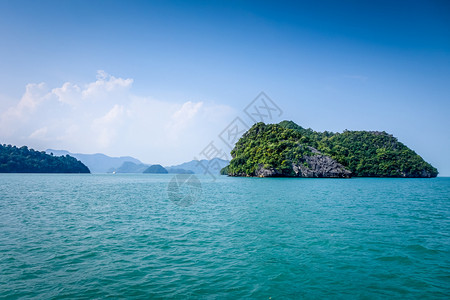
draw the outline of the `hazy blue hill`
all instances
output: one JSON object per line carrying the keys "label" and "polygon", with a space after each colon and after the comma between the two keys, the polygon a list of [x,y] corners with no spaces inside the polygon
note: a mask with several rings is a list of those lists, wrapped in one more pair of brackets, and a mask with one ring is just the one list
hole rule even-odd
{"label": "hazy blue hill", "polygon": [[95,154],[91,154],[71,153],[65,150],[61,150],[47,149],[46,152],[48,154],[52,153],[56,156],[69,155],[76,158],[85,164],[89,168],[92,173],[104,173],[111,172],[116,169],[120,167],[125,162],[131,162],[137,164],[143,164],[139,160],[129,156],[117,157],[112,157],[99,153]]}
{"label": "hazy blue hill", "polygon": [[84,164],[73,157],[68,155],[62,156],[55,156],[47,154],[43,151],[36,151],[25,146],[19,148],[15,146],[7,145],[0,145],[0,173],[90,173],[90,170]]}
{"label": "hazy blue hill", "polygon": [[207,169],[214,174],[220,174],[221,169],[229,164],[229,161],[218,158],[214,158],[211,160],[194,160],[177,165],[166,167],[169,173],[177,173],[170,171],[176,169],[183,169],[192,172],[196,174],[205,174],[205,168],[209,168]]}
{"label": "hazy blue hill", "polygon": [[114,170],[117,173],[142,173],[150,166],[140,163],[141,164],[132,163],[134,162],[130,162],[126,161],[128,162],[124,162],[121,166]]}
{"label": "hazy blue hill", "polygon": [[167,168],[165,169],[169,172],[167,173],[178,174],[194,174],[194,172],[190,170],[187,170],[179,168],[171,168],[167,169]]}
{"label": "hazy blue hill", "polygon": [[143,171],[143,173],[161,174],[167,174],[168,172],[165,168],[158,164],[154,164],[156,165],[152,165]]}
{"label": "hazy blue hill", "polygon": [[[162,167],[161,165],[157,164],[150,166],[142,163],[138,164],[131,162],[124,162],[120,167],[116,168],[112,168],[108,170],[108,173],[116,172],[117,173],[145,173],[146,170],[153,166],[160,166],[166,170],[168,173],[175,174],[195,174],[193,173],[204,174],[204,169],[199,165],[199,161],[192,161],[176,166],[166,167]],[[201,162],[204,166],[208,166],[208,162],[212,166],[216,165],[220,167],[226,166],[228,163],[228,161],[217,159],[215,159],[210,162],[207,160],[202,160]],[[148,171],[151,172],[156,169],[158,167],[154,167]],[[218,174],[220,170],[216,172],[216,170],[211,169],[211,171]]]}

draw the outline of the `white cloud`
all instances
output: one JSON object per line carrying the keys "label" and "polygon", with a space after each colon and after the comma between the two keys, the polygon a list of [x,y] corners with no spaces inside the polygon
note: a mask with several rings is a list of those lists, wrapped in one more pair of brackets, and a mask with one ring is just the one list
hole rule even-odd
{"label": "white cloud", "polygon": [[96,81],[86,85],[86,88],[82,92],[83,98],[96,97],[100,97],[105,95],[108,93],[121,90],[125,90],[131,87],[132,83],[133,83],[133,79],[128,78],[128,79],[117,78],[113,76],[108,74],[102,70],[97,71],[97,79]]}
{"label": "white cloud", "polygon": [[168,128],[170,132],[172,138],[177,138],[183,129],[186,128],[196,115],[198,115],[199,110],[203,107],[203,102],[199,102],[195,103],[191,101],[187,101],[177,110],[171,115],[171,119],[169,125],[168,123]]}
{"label": "white cloud", "polygon": [[8,110],[9,114],[19,117],[23,116],[23,114],[29,112],[33,112],[39,104],[43,102],[49,98],[48,91],[44,82],[39,84],[29,84],[26,86],[26,90],[23,96],[17,105],[17,106],[13,107]]}
{"label": "white cloud", "polygon": [[118,127],[121,125],[122,117],[124,113],[124,107],[117,104],[113,106],[114,107],[103,116],[99,118],[93,120],[92,125],[92,129],[97,135],[97,144],[103,148],[110,146],[113,140],[116,136]]}
{"label": "white cloud", "polygon": [[24,95],[18,105],[18,108],[23,109],[27,109],[31,110],[35,109],[37,105],[46,99],[48,95],[47,93],[47,89],[45,83],[41,83],[39,84],[28,84],[26,87],[26,91]]}
{"label": "white cloud", "polygon": [[44,83],[27,85],[23,97],[12,106],[0,113],[0,139],[4,142],[19,145],[26,145],[42,150],[49,148],[65,149],[73,152],[92,153],[100,152],[110,155],[131,155],[149,163],[172,164],[192,159],[196,155],[213,139],[217,136],[237,113],[230,107],[203,101],[163,101],[144,96],[135,95],[131,92],[133,79],[125,79],[112,76],[100,70],[95,81],[85,84],[66,82],[62,86],[48,89]]}
{"label": "white cloud", "polygon": [[32,139],[45,139],[46,137],[47,131],[48,133],[48,129],[47,127],[43,127],[34,131],[29,137]]}
{"label": "white cloud", "polygon": [[15,133],[18,126],[19,126],[28,120],[30,115],[34,113],[38,106],[50,98],[45,83],[40,83],[38,84],[27,84],[25,89],[25,93],[16,105],[9,108],[1,114],[0,119],[0,135],[11,135]]}
{"label": "white cloud", "polygon": [[63,103],[74,105],[80,100],[81,89],[78,85],[70,83],[71,82],[65,82],[62,87],[58,88],[54,88],[52,91],[53,94],[57,96],[58,100]]}

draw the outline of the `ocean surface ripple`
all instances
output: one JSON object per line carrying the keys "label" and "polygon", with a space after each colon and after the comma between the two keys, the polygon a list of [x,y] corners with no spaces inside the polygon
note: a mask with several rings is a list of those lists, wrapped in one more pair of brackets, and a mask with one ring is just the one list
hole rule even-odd
{"label": "ocean surface ripple", "polygon": [[450,299],[450,178],[420,179],[330,179],[232,178],[222,176],[214,181],[207,177],[199,176],[202,186],[201,196],[192,206],[179,206],[169,200],[167,189],[172,175],[113,175],[1,174],[0,179],[0,298],[16,299],[96,298],[255,299],[358,299],[411,298]]}

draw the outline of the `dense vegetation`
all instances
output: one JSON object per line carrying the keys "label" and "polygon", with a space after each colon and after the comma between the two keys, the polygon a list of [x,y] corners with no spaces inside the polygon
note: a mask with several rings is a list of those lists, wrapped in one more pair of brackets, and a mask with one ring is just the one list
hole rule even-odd
{"label": "dense vegetation", "polygon": [[368,177],[372,176],[385,177],[423,177],[422,174],[430,174],[431,178],[438,175],[438,170],[426,162],[417,154],[402,143],[396,138],[386,132],[372,131],[349,131],[347,130],[342,133],[320,132],[316,132],[310,129],[305,129],[291,121],[283,121],[279,125],[286,128],[295,130],[309,139],[308,145],[315,148],[324,154],[328,155],[345,166],[356,176]]}
{"label": "dense vegetation", "polygon": [[352,176],[369,177],[437,177],[438,170],[423,160],[420,156],[386,132],[358,131],[346,131],[342,133],[322,132],[316,132],[310,129],[305,129],[291,121],[284,121],[279,124],[271,124],[257,123],[240,139],[231,153],[233,158],[227,170],[221,172],[233,175],[253,175],[258,167],[280,169],[284,175],[292,172],[292,164],[304,163],[301,157],[319,154],[316,149],[322,154],[329,156],[352,172]]}
{"label": "dense vegetation", "polygon": [[44,152],[36,151],[25,146],[18,148],[17,146],[5,145],[0,145],[0,173],[90,173],[89,169],[84,164],[73,157],[68,155],[64,156],[55,156],[47,154]]}
{"label": "dense vegetation", "polygon": [[249,175],[253,176],[258,168],[262,167],[267,169],[272,168],[276,168],[282,173],[288,175],[292,173],[292,162],[299,162],[304,155],[312,155],[312,150],[305,146],[310,141],[307,137],[292,129],[287,129],[275,124],[266,125],[261,122],[256,124],[242,136],[235,146],[231,153],[233,158],[228,167],[228,173],[232,175],[244,176]]}
{"label": "dense vegetation", "polygon": [[229,170],[229,165],[226,166],[220,170],[220,175],[228,175],[230,171]]}

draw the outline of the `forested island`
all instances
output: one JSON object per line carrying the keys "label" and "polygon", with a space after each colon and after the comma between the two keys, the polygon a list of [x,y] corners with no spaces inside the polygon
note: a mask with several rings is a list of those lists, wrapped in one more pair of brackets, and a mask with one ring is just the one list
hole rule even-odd
{"label": "forested island", "polygon": [[7,145],[0,145],[0,173],[90,173],[90,170],[80,161],[68,155],[62,156],[55,156],[31,149],[25,146],[19,148],[15,146]]}
{"label": "forested island", "polygon": [[372,131],[345,131],[341,133],[326,132],[318,132],[304,128],[291,121],[284,121],[278,124],[271,124],[257,123],[242,136],[231,152],[232,158],[229,165],[222,170],[220,174],[227,174],[231,176],[284,177],[323,177],[338,178],[361,177],[392,177],[425,178],[436,177],[438,173],[437,169],[423,160],[420,156],[386,132]]}
{"label": "forested island", "polygon": [[143,173],[156,174],[167,174],[168,172],[164,167],[158,164],[157,164],[149,166],[145,171],[144,169]]}

